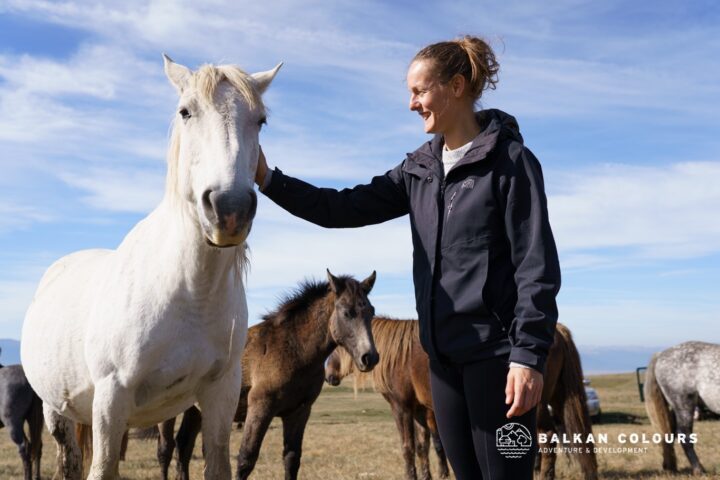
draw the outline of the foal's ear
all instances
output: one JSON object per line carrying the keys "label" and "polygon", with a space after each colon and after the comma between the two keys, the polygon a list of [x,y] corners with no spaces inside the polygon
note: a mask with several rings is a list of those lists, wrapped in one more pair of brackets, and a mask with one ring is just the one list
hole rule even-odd
{"label": "foal's ear", "polygon": [[164,63],[164,68],[166,75],[180,95],[186,87],[192,75],[192,71],[188,68],[182,65],[175,63],[170,57],[163,53]]}
{"label": "foal's ear", "polygon": [[262,72],[255,73],[251,75],[251,76],[256,84],[260,94],[263,94],[267,89],[277,73],[283,64],[281,61],[277,66],[270,70]]}
{"label": "foal's ear", "polygon": [[336,294],[336,295],[340,293],[344,286],[341,280],[336,277],[327,269],[327,273],[329,286],[332,292]]}
{"label": "foal's ear", "polygon": [[368,293],[369,294],[373,287],[376,279],[376,271],[373,271],[371,275],[361,282],[361,287],[367,296]]}

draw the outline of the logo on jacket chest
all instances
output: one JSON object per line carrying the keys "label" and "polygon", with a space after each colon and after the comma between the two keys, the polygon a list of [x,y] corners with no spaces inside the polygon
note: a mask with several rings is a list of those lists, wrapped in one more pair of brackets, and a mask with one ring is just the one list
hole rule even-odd
{"label": "logo on jacket chest", "polygon": [[465,180],[464,180],[462,184],[461,185],[461,189],[472,189],[474,186],[474,179],[470,178]]}

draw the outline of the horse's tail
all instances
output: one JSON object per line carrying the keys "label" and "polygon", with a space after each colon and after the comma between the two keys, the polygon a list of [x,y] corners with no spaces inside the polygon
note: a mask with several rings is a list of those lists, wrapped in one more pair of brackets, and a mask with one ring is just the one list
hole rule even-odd
{"label": "horse's tail", "polygon": [[[569,329],[561,323],[556,326],[557,338],[562,354],[563,362],[558,383],[558,398],[562,400],[563,423],[565,431],[568,435],[579,434],[586,440],[592,432],[592,426],[587,407],[587,399],[584,386],[584,378],[579,354]],[[579,463],[585,479],[597,479],[597,460],[593,448],[587,448],[574,449],[574,457]]]}
{"label": "horse's tail", "polygon": [[[674,414],[670,410],[668,404],[661,390],[657,381],[655,370],[658,354],[654,354],[649,363],[646,372],[644,388],[645,404],[647,413],[652,425],[664,435],[674,433],[676,429],[676,422]],[[663,470],[677,471],[677,460],[675,454],[673,443],[663,441]]]}
{"label": "horse's tail", "polygon": [[31,457],[36,463],[35,468],[40,469],[40,461],[42,450],[42,436],[44,424],[43,404],[39,396],[33,391],[30,411],[28,417]]}
{"label": "horse's tail", "polygon": [[76,423],[75,432],[78,445],[81,453],[82,477],[84,478],[89,471],[92,460],[93,452],[92,439],[92,427],[81,423]]}

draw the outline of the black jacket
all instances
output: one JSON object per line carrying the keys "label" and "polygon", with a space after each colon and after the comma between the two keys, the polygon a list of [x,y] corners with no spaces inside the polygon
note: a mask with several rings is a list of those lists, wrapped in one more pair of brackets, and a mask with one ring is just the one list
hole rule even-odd
{"label": "black jacket", "polygon": [[315,187],[275,170],[264,193],[276,203],[291,213],[323,227],[344,228],[380,223],[409,213],[413,240],[413,274],[422,345],[433,361],[461,363],[509,354],[509,360],[530,366],[542,372],[553,337],[558,314],[555,298],[560,288],[560,272],[556,248],[549,222],[541,168],[536,158],[524,145],[515,118],[498,110],[484,110],[476,114],[482,130],[464,157],[444,176],[442,162],[443,139],[439,135],[420,147],[395,168],[363,185],[341,191]]}

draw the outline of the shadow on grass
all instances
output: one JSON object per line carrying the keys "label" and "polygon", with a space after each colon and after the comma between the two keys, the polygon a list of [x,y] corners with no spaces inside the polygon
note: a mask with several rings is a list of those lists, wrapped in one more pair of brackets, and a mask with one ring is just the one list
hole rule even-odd
{"label": "shadow on grass", "polygon": [[623,412],[610,411],[608,412],[604,412],[602,413],[598,422],[593,422],[596,424],[640,424],[642,423],[639,416]]}

